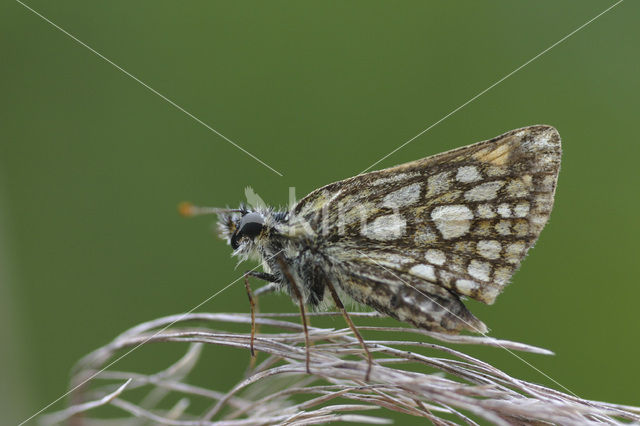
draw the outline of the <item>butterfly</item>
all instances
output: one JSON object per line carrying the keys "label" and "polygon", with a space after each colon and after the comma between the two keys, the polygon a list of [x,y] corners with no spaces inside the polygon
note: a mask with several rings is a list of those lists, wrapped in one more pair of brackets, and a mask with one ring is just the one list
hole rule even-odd
{"label": "butterfly", "polygon": [[367,306],[383,314],[426,330],[455,333],[465,330],[478,333],[487,333],[487,327],[466,308],[461,299],[467,297],[491,305],[503,290],[548,221],[553,205],[561,159],[561,139],[555,127],[536,125],[510,131],[491,139],[386,169],[362,174],[324,186],[310,193],[289,209],[281,210],[260,206],[250,208],[244,205],[237,209],[211,209],[183,206],[184,213],[191,215],[207,212],[217,213],[219,235],[233,248],[233,254],[242,260],[253,259],[262,263],[263,271],[248,274],[271,283],[267,288],[286,291],[298,303],[303,314],[305,305],[314,309],[338,307],[365,349],[364,343],[343,306],[348,301]]}

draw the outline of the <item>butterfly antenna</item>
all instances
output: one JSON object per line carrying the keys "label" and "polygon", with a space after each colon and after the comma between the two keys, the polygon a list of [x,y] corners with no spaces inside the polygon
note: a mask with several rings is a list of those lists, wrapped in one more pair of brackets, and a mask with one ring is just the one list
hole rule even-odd
{"label": "butterfly antenna", "polygon": [[213,214],[229,213],[238,212],[242,212],[242,210],[238,209],[219,208],[202,206],[197,206],[189,202],[183,202],[178,205],[178,210],[181,215],[185,217],[193,217],[202,215]]}

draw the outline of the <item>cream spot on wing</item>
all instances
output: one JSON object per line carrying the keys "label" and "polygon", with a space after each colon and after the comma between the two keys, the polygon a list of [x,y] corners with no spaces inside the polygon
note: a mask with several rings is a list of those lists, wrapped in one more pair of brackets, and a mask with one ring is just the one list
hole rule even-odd
{"label": "cream spot on wing", "polygon": [[411,263],[415,261],[415,259],[396,254],[385,254],[385,257],[391,262],[397,265],[402,265]]}
{"label": "cream spot on wing", "polygon": [[488,219],[492,218],[496,216],[496,214],[493,209],[493,206],[489,204],[481,204],[477,206],[477,213],[480,218],[488,218]]}
{"label": "cream spot on wing", "polygon": [[530,233],[535,234],[539,233],[547,222],[548,216],[536,214],[532,214],[530,218],[529,217]]}
{"label": "cream spot on wing", "polygon": [[524,180],[519,178],[517,178],[510,181],[506,188],[507,195],[513,198],[521,198],[526,196],[529,194],[530,190]]}
{"label": "cream spot on wing", "polygon": [[479,284],[476,282],[471,280],[463,279],[458,279],[455,284],[457,291],[462,294],[469,295],[479,288]]}
{"label": "cream spot on wing", "polygon": [[441,283],[446,286],[451,286],[451,285],[453,281],[456,277],[456,275],[452,273],[445,270],[440,270],[439,273]]}
{"label": "cream spot on wing", "polygon": [[557,155],[555,154],[543,154],[538,157],[537,160],[541,170],[547,170],[552,167],[557,160]]}
{"label": "cream spot on wing", "polygon": [[392,269],[399,267],[397,265],[406,265],[410,264],[415,263],[415,259],[406,257],[400,255],[381,252],[377,253],[372,251],[367,255],[370,257],[366,258],[375,264]]}
{"label": "cream spot on wing", "polygon": [[529,212],[530,207],[528,202],[524,201],[523,201],[519,203],[514,207],[514,214],[516,217],[523,218],[527,216]]}
{"label": "cream spot on wing", "polygon": [[426,252],[425,257],[428,262],[432,264],[440,266],[444,264],[446,261],[446,255],[440,250],[435,249],[431,249]]}
{"label": "cream spot on wing", "polygon": [[448,190],[450,186],[450,180],[449,176],[451,172],[447,171],[440,173],[429,177],[427,185],[428,189],[426,196],[428,198],[433,196],[444,192]]}
{"label": "cream spot on wing", "polygon": [[363,235],[369,238],[377,240],[386,240],[397,239],[405,234],[406,226],[406,221],[400,214],[392,214],[390,215],[380,216],[371,223],[365,225],[363,231],[362,230]]}
{"label": "cream spot on wing", "polygon": [[541,204],[541,205],[550,201],[551,199],[552,201],[552,195],[548,193],[540,193],[536,195],[534,199],[535,202]]}
{"label": "cream spot on wing", "polygon": [[488,286],[484,288],[483,288],[481,292],[480,293],[480,300],[488,304],[492,304],[496,301],[495,300],[500,293],[501,288],[500,287],[492,286]]}
{"label": "cream spot on wing", "polygon": [[444,239],[456,238],[465,234],[469,231],[473,214],[467,206],[463,205],[452,205],[448,206],[439,206],[433,209],[431,213],[431,217]]}
{"label": "cream spot on wing", "polygon": [[501,220],[495,225],[495,229],[498,234],[505,236],[510,234],[511,233],[510,226],[511,225],[510,221],[506,220]]}
{"label": "cream spot on wing", "polygon": [[470,201],[485,201],[494,199],[497,195],[497,191],[504,185],[505,181],[494,181],[492,182],[487,182],[479,185],[469,190],[465,194],[465,198]]}
{"label": "cream spot on wing", "polygon": [[499,284],[501,285],[505,285],[509,280],[512,274],[513,270],[509,267],[503,266],[504,267],[499,267],[495,269],[494,276],[494,281]]}
{"label": "cream spot on wing", "polygon": [[491,266],[489,263],[476,260],[472,260],[469,265],[467,270],[470,275],[475,278],[484,281],[489,281],[489,275],[491,272]]}
{"label": "cream spot on wing", "polygon": [[522,241],[517,241],[506,246],[505,251],[505,256],[508,262],[513,263],[518,263],[524,254],[525,247],[525,243]]}
{"label": "cream spot on wing", "polygon": [[551,191],[553,190],[553,186],[555,182],[555,176],[551,175],[548,175],[543,178],[542,183],[542,190]]}
{"label": "cream spot on wing", "polygon": [[511,209],[509,204],[505,203],[501,203],[498,207],[497,212],[498,210],[498,213],[501,217],[506,218],[511,217]]}
{"label": "cream spot on wing", "polygon": [[477,247],[478,253],[483,257],[490,259],[496,259],[500,257],[500,253],[502,246],[500,242],[495,240],[482,240],[478,242]]}
{"label": "cream spot on wing", "polygon": [[464,166],[459,168],[456,175],[456,179],[461,182],[466,183],[477,181],[481,179],[481,177],[476,167],[474,166]]}
{"label": "cream spot on wing", "polygon": [[382,207],[394,208],[398,208],[410,205],[416,202],[420,195],[420,191],[421,183],[415,183],[410,185],[409,185],[388,194],[384,198],[382,205]]}
{"label": "cream spot on wing", "polygon": [[435,272],[433,266],[429,265],[420,264],[412,267],[408,272],[413,275],[424,279],[430,281],[435,281],[436,279]]}
{"label": "cream spot on wing", "polygon": [[553,197],[551,193],[544,193],[542,194],[538,194],[535,198],[535,205],[538,210],[545,210],[550,211],[553,203]]}
{"label": "cream spot on wing", "polygon": [[520,237],[524,237],[528,235],[529,229],[529,225],[526,220],[518,220],[513,226],[513,230],[516,236]]}
{"label": "cream spot on wing", "polygon": [[409,179],[410,178],[418,176],[420,174],[417,172],[413,172],[409,173],[401,173],[395,174],[389,177],[385,177],[377,179],[371,183],[373,185],[379,185],[389,183],[397,182]]}

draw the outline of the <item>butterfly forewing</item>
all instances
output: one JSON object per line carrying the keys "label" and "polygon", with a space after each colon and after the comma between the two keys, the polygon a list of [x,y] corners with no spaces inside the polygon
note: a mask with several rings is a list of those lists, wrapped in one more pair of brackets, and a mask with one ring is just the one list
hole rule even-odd
{"label": "butterfly forewing", "polygon": [[445,311],[439,316],[432,313],[433,322],[447,322],[447,309],[458,313],[458,325],[454,321],[446,329],[472,328],[461,323],[475,320],[455,295],[465,295],[489,304],[493,303],[538,237],[550,214],[559,170],[561,154],[560,137],[554,128],[547,126],[532,126],[509,132],[499,137],[391,168],[361,175],[325,186],[311,193],[296,205],[291,218],[309,224],[318,238],[314,240],[335,265],[343,267],[345,277],[337,284],[357,301],[368,304],[383,312],[396,311],[396,317],[413,315],[397,313],[403,309],[418,309],[428,302],[416,294],[434,297],[444,305]]}

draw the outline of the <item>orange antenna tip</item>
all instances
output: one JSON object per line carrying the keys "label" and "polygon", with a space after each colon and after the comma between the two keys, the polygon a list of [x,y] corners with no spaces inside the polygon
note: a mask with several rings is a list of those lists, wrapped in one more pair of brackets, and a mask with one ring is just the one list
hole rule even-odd
{"label": "orange antenna tip", "polygon": [[192,217],[201,215],[212,214],[217,214],[238,212],[242,212],[242,210],[238,209],[219,208],[211,207],[196,206],[189,202],[183,202],[178,205],[178,211],[182,216],[187,217]]}
{"label": "orange antenna tip", "polygon": [[184,217],[192,217],[196,215],[196,209],[195,207],[192,203],[184,201],[186,202],[181,202],[178,206],[178,213]]}

